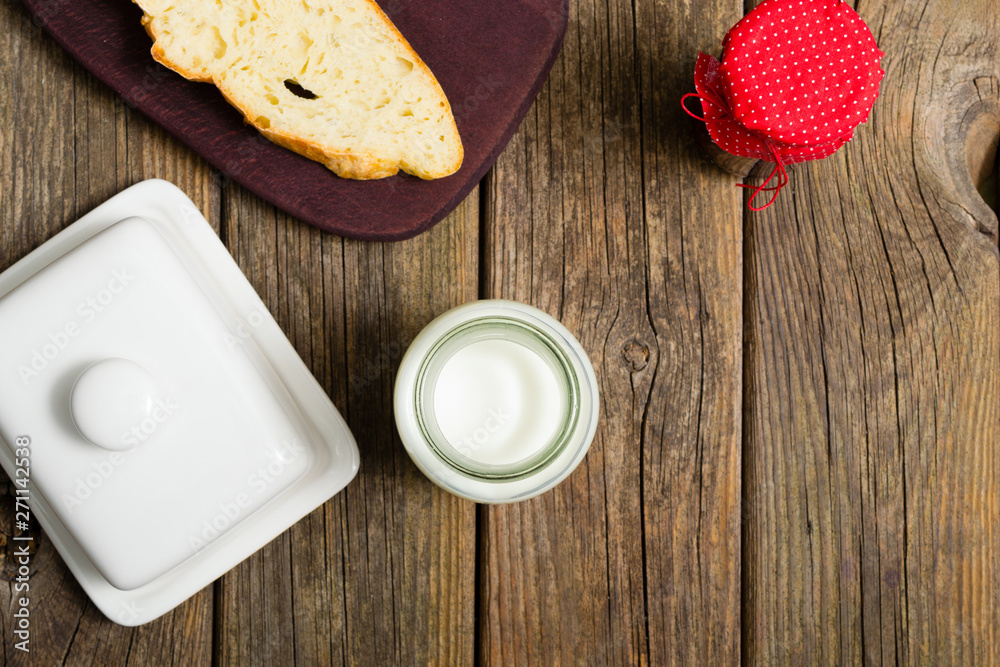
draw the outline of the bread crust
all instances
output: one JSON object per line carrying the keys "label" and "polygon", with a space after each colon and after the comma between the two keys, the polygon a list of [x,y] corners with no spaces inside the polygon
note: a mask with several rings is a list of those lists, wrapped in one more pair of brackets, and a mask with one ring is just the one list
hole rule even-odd
{"label": "bread crust", "polygon": [[[351,150],[343,151],[333,151],[324,146],[291,132],[277,132],[258,123],[255,111],[240,104],[221,82],[210,76],[205,76],[186,68],[168,56],[154,25],[154,18],[143,5],[142,0],[133,0],[143,11],[142,25],[152,40],[151,55],[159,63],[192,81],[215,84],[227,102],[243,114],[245,122],[256,129],[272,142],[323,164],[340,177],[357,180],[372,180],[393,176],[402,170],[424,180],[443,178],[457,172],[464,160],[464,148],[460,139],[450,102],[441,90],[441,99],[444,103],[444,112],[451,125],[454,136],[459,137],[456,148],[457,154],[447,168],[438,170],[417,168],[400,160],[384,158],[369,152]],[[403,49],[414,68],[419,70],[437,85],[440,91],[440,85],[430,69],[374,0],[362,0],[385,22],[398,46]]]}
{"label": "bread crust", "polygon": [[[177,63],[170,60],[167,56],[159,40],[159,37],[153,25],[153,17],[146,13],[144,8],[144,14],[142,18],[142,24],[147,33],[153,41],[151,49],[151,54],[156,61],[168,68],[180,74],[187,79],[198,82],[211,83],[215,81],[210,77],[203,77],[193,71],[187,70]],[[134,0],[135,3],[141,5],[139,0]]]}

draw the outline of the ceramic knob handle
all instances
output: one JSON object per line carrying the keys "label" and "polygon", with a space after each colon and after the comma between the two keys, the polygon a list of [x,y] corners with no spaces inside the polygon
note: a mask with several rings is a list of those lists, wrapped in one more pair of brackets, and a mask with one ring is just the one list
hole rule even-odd
{"label": "ceramic knob handle", "polygon": [[73,420],[81,435],[93,444],[108,450],[121,451],[130,449],[154,436],[157,429],[165,420],[166,409],[158,383],[143,367],[127,359],[111,358],[92,364],[79,377],[73,387],[71,397],[71,411]]}

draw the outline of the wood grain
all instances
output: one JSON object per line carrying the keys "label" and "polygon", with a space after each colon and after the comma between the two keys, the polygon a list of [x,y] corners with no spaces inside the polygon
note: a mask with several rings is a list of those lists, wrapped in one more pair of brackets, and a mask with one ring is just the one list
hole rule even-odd
{"label": "wood grain", "polygon": [[[535,106],[479,192],[428,234],[397,245],[346,241],[292,219],[211,169],[93,79],[56,47],[14,0],[0,3],[0,271],[109,196],[144,177],[174,180],[200,206],[358,438],[363,464],[357,481],[230,573],[160,620],[134,630],[108,622],[89,601],[37,526],[32,576],[33,661],[39,664],[739,664],[995,664],[1000,644],[1000,254],[997,247],[997,140],[1000,135],[1000,10],[992,0],[862,0],[855,4],[887,54],[882,98],[856,140],[831,159],[791,169],[792,185],[762,214],[747,213],[734,180],[704,156],[677,101],[691,86],[697,50],[713,52],[745,7],[737,0],[684,3],[581,0],[572,4],[566,46]],[[410,463],[396,435],[391,412],[392,383],[402,352],[418,331],[444,309],[479,297],[515,298],[551,312],[579,337],[594,362],[603,396],[598,435],[585,462],[564,484],[534,500],[507,507],[476,507],[438,490]],[[0,482],[0,654],[5,665],[27,662],[13,651],[10,483]]]}
{"label": "wood grain", "polygon": [[473,504],[456,499],[429,483],[409,460],[396,434],[391,408],[395,370],[409,341],[437,314],[477,296],[479,203],[474,195],[430,233],[400,244],[380,244],[346,241],[294,221],[232,183],[224,188],[223,238],[252,283],[321,384],[347,419],[362,452],[359,477],[343,492],[220,580],[216,599],[217,659],[221,664],[282,663],[294,658],[300,664],[471,664],[473,657],[473,621],[475,590],[475,512]]}
{"label": "wood grain", "polygon": [[712,50],[741,12],[738,2],[686,3],[575,2],[564,50],[532,112],[488,180],[484,253],[485,294],[529,302],[560,318],[580,339],[596,366],[603,402],[597,439],[582,466],[558,488],[530,502],[482,510],[480,652],[486,664],[735,664],[739,659],[741,297],[741,203],[732,179],[701,157],[678,100],[692,88],[693,63],[699,49]]}
{"label": "wood grain", "polygon": [[997,221],[973,183],[990,171],[990,149],[1000,132],[1000,8],[990,0],[964,2],[867,0],[857,4],[885,53],[886,78],[871,122],[860,129],[854,142],[826,161],[794,167],[791,184],[766,213],[746,216],[746,385],[744,494],[747,518],[744,534],[744,660],[765,664],[995,664],[1000,636],[1000,496],[1000,436],[998,302]]}

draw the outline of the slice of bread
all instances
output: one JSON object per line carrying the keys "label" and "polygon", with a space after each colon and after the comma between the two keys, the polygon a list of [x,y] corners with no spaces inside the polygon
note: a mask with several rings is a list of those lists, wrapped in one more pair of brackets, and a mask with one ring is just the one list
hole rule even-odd
{"label": "slice of bread", "polygon": [[462,144],[448,100],[431,72],[373,0],[135,0],[145,13],[143,23],[154,42],[151,52],[156,60],[192,80],[215,83],[229,102],[243,113],[248,122],[274,142],[320,162],[342,177],[358,179],[383,178],[402,170],[424,179],[441,178],[457,171],[463,160]]}

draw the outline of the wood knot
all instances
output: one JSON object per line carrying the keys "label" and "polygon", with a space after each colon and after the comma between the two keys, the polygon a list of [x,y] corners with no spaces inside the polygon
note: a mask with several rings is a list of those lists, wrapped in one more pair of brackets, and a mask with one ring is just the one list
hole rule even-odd
{"label": "wood knot", "polygon": [[626,364],[630,368],[632,372],[637,372],[643,370],[648,364],[650,356],[650,351],[648,346],[638,341],[633,339],[626,344],[622,350],[622,357]]}

